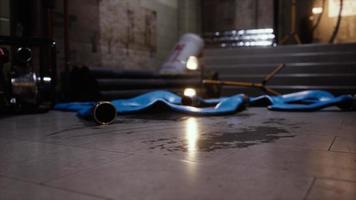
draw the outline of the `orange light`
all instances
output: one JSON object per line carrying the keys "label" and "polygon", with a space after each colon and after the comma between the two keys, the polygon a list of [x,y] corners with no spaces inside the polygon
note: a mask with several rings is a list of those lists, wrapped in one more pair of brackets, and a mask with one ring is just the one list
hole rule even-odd
{"label": "orange light", "polygon": [[190,70],[197,70],[199,66],[199,62],[197,57],[193,56],[190,56],[187,61],[186,66],[187,69]]}
{"label": "orange light", "polygon": [[321,7],[315,7],[312,9],[312,13],[316,15],[319,14],[321,14],[323,12],[323,8]]}
{"label": "orange light", "polygon": [[187,88],[185,89],[184,90],[184,94],[183,92],[184,96],[190,97],[192,97],[196,96],[196,90],[192,88]]}

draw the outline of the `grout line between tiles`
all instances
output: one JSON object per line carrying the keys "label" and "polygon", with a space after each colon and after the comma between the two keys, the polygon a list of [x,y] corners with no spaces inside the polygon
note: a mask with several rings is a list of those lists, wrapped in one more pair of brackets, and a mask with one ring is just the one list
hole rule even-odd
{"label": "grout line between tiles", "polygon": [[338,181],[343,182],[347,182],[356,184],[356,179],[355,181],[342,179],[335,178],[325,177],[317,177],[318,179],[327,180]]}
{"label": "grout line between tiles", "polygon": [[128,154],[127,156],[118,160],[112,160],[108,162],[101,164],[103,165],[91,167],[82,169],[82,170],[75,171],[71,173],[66,174],[64,175],[49,179],[42,181],[39,182],[39,184],[43,184],[47,185],[47,183],[60,179],[65,178],[69,176],[71,176],[82,173],[84,171],[90,171],[98,169],[104,166],[110,165],[115,163],[120,162],[124,159],[128,159],[130,157],[134,155],[135,154]]}
{"label": "grout line between tiles", "polygon": [[334,144],[336,140],[337,136],[335,136],[332,141],[328,149],[328,151],[331,151],[331,149]]}
{"label": "grout line between tiles", "polygon": [[118,153],[123,154],[127,154],[127,152],[113,151],[106,150],[93,148],[81,147],[83,146],[75,145],[61,144],[48,142],[44,141],[36,141],[27,139],[15,138],[4,138],[2,139],[15,141],[22,142],[37,143],[42,144],[46,144],[50,145],[59,146],[67,147],[81,149],[90,150],[94,150],[103,152]]}
{"label": "grout line between tiles", "polygon": [[314,186],[315,183],[317,178],[315,177],[313,177],[312,183],[310,185],[307,191],[306,192],[305,196],[304,196],[303,200],[306,200],[309,195],[311,191],[313,186]]}
{"label": "grout line between tiles", "polygon": [[340,153],[347,154],[356,155],[356,153],[352,152],[339,151],[331,150],[330,152]]}
{"label": "grout line between tiles", "polygon": [[49,188],[63,191],[68,192],[79,194],[83,195],[97,198],[105,200],[113,200],[113,199],[94,194],[81,192],[73,190],[66,189],[64,188],[56,187],[49,185],[37,182],[34,182],[17,178],[13,177],[11,177],[4,175],[0,175],[0,177],[12,180],[19,182],[35,185],[47,188]]}

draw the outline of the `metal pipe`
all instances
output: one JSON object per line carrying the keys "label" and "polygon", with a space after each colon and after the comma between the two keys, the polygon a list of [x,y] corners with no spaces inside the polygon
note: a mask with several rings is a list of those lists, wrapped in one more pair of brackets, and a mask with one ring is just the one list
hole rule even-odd
{"label": "metal pipe", "polygon": [[242,82],[234,81],[227,81],[211,80],[203,80],[203,84],[211,84],[220,85],[233,86],[248,87],[252,87],[259,88],[263,87],[263,84],[259,83]]}
{"label": "metal pipe", "polygon": [[333,44],[335,41],[337,35],[339,31],[340,26],[342,17],[343,5],[343,0],[340,0],[340,4],[338,16],[335,28],[334,29],[332,35],[329,40],[329,44]]}
{"label": "metal pipe", "polygon": [[265,77],[262,83],[264,85],[269,81],[278,73],[286,66],[285,64],[281,64],[279,65],[269,74]]}
{"label": "metal pipe", "polygon": [[102,102],[98,102],[94,107],[92,111],[92,116],[95,122],[100,125],[107,125],[112,123],[116,117],[117,113],[117,111],[113,104],[111,102],[107,101],[100,101]]}

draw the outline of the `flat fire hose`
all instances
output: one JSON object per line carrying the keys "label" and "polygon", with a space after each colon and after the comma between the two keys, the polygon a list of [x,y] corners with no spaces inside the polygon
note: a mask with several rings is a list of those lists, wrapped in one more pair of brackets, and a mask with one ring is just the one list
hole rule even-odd
{"label": "flat fire hose", "polygon": [[266,107],[271,110],[282,111],[315,111],[332,106],[337,106],[343,109],[350,109],[355,107],[355,97],[348,95],[343,95],[336,97],[327,91],[315,90],[311,90],[282,95],[273,96],[269,95],[264,95],[256,97],[247,98],[246,95],[240,94],[234,95],[229,97],[225,97],[213,99],[204,99],[197,97],[188,98],[179,96],[171,92],[158,90],[158,91],[151,92],[129,99],[120,99],[109,102],[85,102],[63,103],[56,104],[54,110],[73,111],[77,112],[78,117],[89,119],[93,119],[99,124],[108,124],[112,122],[117,114],[125,114],[140,113],[156,106],[169,108],[171,110],[192,115],[200,115],[204,116],[233,114],[241,110],[248,104],[251,106],[261,106]]}
{"label": "flat fire hose", "polygon": [[317,111],[327,107],[336,106],[344,110],[351,110],[355,108],[355,98],[351,95],[343,95],[335,97],[334,95],[326,91],[318,90],[308,90],[299,92],[276,96],[264,95],[258,97],[250,98],[250,106],[266,106],[268,109],[276,111],[299,111],[303,112],[310,111]]}
{"label": "flat fire hose", "polygon": [[[126,114],[139,113],[147,110],[155,106],[166,107],[174,111],[195,115],[222,115],[235,113],[246,101],[245,96],[240,94],[232,96],[228,98],[223,98],[215,99],[210,103],[211,107],[205,107],[201,108],[182,104],[182,97],[168,91],[162,91],[160,90],[151,92],[129,99],[120,99],[109,102],[85,102],[63,103],[55,104],[54,110],[73,111],[77,112],[77,116],[83,118],[89,118],[93,119],[100,124],[109,124],[113,120],[108,120],[114,111],[118,114]],[[110,113],[106,116],[105,112]],[[208,99],[207,102],[211,102]]]}

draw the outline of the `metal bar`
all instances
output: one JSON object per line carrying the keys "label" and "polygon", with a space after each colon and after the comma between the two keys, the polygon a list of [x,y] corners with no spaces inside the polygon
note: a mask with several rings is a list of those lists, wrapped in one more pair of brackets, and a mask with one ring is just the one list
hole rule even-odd
{"label": "metal bar", "polygon": [[281,64],[279,65],[269,74],[265,77],[262,83],[264,85],[269,81],[278,73],[286,66],[285,64]]}
{"label": "metal bar", "polygon": [[227,81],[211,80],[203,80],[203,84],[209,84],[220,85],[233,86],[250,87],[260,88],[264,87],[263,84],[259,83],[242,82],[232,81]]}

